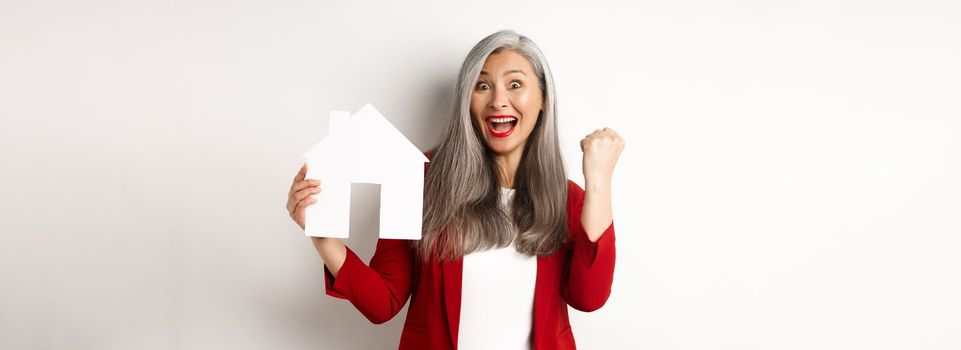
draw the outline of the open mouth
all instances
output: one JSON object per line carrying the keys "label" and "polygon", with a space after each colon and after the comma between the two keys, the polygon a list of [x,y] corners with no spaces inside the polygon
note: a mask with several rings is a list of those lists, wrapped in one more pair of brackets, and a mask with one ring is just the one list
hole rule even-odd
{"label": "open mouth", "polygon": [[508,115],[500,115],[496,116],[491,116],[486,118],[486,124],[489,131],[494,137],[502,138],[509,136],[513,132],[518,121],[516,117]]}

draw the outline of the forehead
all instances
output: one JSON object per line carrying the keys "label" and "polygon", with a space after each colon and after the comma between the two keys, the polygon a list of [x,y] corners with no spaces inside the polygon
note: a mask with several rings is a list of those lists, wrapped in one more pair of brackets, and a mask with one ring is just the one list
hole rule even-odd
{"label": "forehead", "polygon": [[533,74],[533,68],[527,57],[513,50],[505,49],[499,52],[489,55],[484,64],[482,70],[482,74],[485,73],[498,76],[505,72],[518,70],[529,76]]}

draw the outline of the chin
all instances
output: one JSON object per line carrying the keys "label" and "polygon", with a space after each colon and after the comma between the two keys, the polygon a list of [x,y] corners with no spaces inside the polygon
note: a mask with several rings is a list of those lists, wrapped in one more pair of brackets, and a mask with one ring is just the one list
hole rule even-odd
{"label": "chin", "polygon": [[519,145],[515,144],[505,144],[497,142],[493,144],[489,141],[487,144],[488,149],[493,153],[499,155],[506,155],[516,150]]}

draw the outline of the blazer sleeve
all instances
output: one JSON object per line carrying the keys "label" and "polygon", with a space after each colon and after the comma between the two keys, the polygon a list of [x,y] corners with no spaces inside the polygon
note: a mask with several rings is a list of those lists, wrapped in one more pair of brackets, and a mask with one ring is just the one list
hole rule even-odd
{"label": "blazer sleeve", "polygon": [[414,260],[412,248],[409,240],[395,239],[379,239],[373,256],[368,267],[348,246],[346,250],[346,260],[335,278],[324,263],[326,295],[349,300],[371,323],[380,324],[392,319],[403,307],[411,294]]}
{"label": "blazer sleeve", "polygon": [[[381,324],[393,318],[403,307],[411,295],[413,283],[416,279],[415,272],[415,255],[410,240],[392,239],[378,239],[374,254],[368,267],[349,247],[346,247],[346,259],[335,279],[328,267],[324,264],[326,294],[334,297],[348,300],[370,321],[375,324]],[[425,152],[425,156],[432,160],[433,152]],[[430,163],[425,163],[424,170],[426,175]]]}
{"label": "blazer sleeve", "polygon": [[588,312],[596,310],[605,304],[611,292],[615,262],[615,238],[613,221],[596,242],[591,242],[582,225],[581,216],[584,199],[584,190],[578,185],[572,181],[568,180],[568,217],[569,239],[567,260],[569,264],[562,283],[562,295],[567,303],[572,307],[578,310]]}

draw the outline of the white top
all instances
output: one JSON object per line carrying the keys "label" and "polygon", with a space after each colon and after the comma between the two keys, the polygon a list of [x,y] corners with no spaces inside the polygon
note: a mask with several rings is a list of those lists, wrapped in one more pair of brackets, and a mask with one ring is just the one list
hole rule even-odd
{"label": "white top", "polygon": [[[532,349],[531,341],[534,293],[537,270],[537,262],[536,257],[517,252],[513,243],[507,247],[469,253],[463,257],[462,293],[458,340],[458,349]],[[513,189],[501,188],[501,205],[507,206],[514,193]]]}

